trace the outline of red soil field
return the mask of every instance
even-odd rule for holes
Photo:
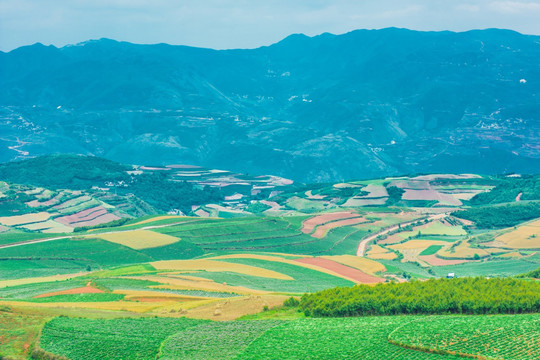
[[[419,259],[424,261],[433,266],[438,266],[453,265],[471,262],[471,260],[452,260],[442,259],[438,257],[435,255],[423,255],[418,257]]]
[[[87,286],[79,288],[70,289],[61,291],[47,293],[35,296],[32,298],[41,298],[54,296],[58,295],[75,294],[99,293],[103,293],[105,292],[101,290],[93,287],[88,284],[87,285]]]
[[[91,220],[78,222],[69,224],[72,226],[80,227],[85,226],[94,226],[105,223],[120,219],[120,217],[110,213],[106,213],[102,215]]]
[[[362,217],[356,217],[358,218],[354,218],[337,221],[325,224],[317,227],[315,231],[311,236],[317,238],[321,238],[325,236],[328,231],[334,228],[345,226],[354,225],[367,222],[367,220]]]
[[[359,283],[368,284],[384,282],[384,279],[378,278],[367,274],[359,270],[333,261],[328,259],[320,258],[303,258],[299,259],[295,259],[294,261],[314,265],[329,270],[353,280]]]
[[[38,200],[33,200],[29,202],[26,203],[27,205],[31,207],[50,206],[55,205],[59,202],[59,198],[62,196],[60,194],[56,196],[55,197],[43,202],[39,202]]]
[[[86,221],[94,219],[97,217],[107,213],[107,210],[101,206],[90,208],[71,215],[60,217],[55,219],[56,221],[65,225],[69,225],[73,223],[77,223],[82,221]]]
[[[302,223],[303,225],[301,231],[306,234],[311,233],[316,226],[324,224],[328,222],[337,220],[350,218],[352,217],[356,217],[359,215],[349,212],[338,212],[334,213],[331,213],[315,216],[306,220]]]

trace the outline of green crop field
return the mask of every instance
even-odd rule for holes
[[[38,283],[14,286],[0,288],[0,298],[7,299],[28,299],[45,293],[61,291],[74,288],[85,286],[86,280],[74,279],[70,280]]]
[[[502,276],[513,276],[533,270],[538,267],[540,263],[532,259],[520,260],[522,259],[501,259],[494,260],[479,262],[475,262],[446,266],[440,266],[432,268],[435,275],[443,277],[447,275],[450,272],[454,272],[458,277],[471,276],[489,276],[493,277]]]
[[[454,353],[466,356],[481,356],[492,359],[502,359],[531,360],[540,358],[540,314],[526,314],[524,315],[498,315],[475,317],[473,322],[469,316],[435,316],[412,321],[398,328],[390,334],[389,339],[394,343],[413,348],[429,351],[433,350],[450,354]]]
[[[153,359],[157,357],[164,360],[183,359],[362,359],[370,360],[389,359],[417,360],[426,359],[458,359],[452,352],[513,360],[537,359],[540,352],[540,314],[524,315],[470,316],[451,315],[431,316],[383,316],[375,317],[281,320],[244,320],[224,322],[214,322],[186,319],[162,319],[154,318],[95,320],[60,317],[48,322],[43,329],[40,344],[45,350],[66,356],[73,360],[96,359]],[[443,352],[437,355],[433,350]]]
[[[85,271],[88,265],[93,263],[86,260],[75,260],[53,259],[27,259],[5,259],[0,262],[0,271],[2,280],[28,278],[61,274],[70,274]]]
[[[163,344],[159,358],[161,360],[192,360],[231,359],[240,353],[251,343],[260,336],[270,329],[282,323],[274,320],[245,321],[241,321],[221,322],[210,322],[204,323],[191,327],[168,338]]]
[[[217,282],[226,282],[231,285],[238,285],[261,290],[267,290],[281,292],[301,293],[319,290],[337,286],[352,286],[353,282],[331,275],[299,266],[284,263],[255,259],[227,259],[227,262],[244,264],[276,271],[292,277],[295,281],[287,280],[269,279],[245,275],[226,273],[197,273],[196,276],[213,279]]]
[[[43,317],[24,314],[16,314],[11,312],[8,308],[0,306],[0,360],[4,356],[8,359],[27,359],[33,346],[37,339],[39,332],[45,321]]]
[[[444,245],[431,245],[420,253],[420,255],[432,255],[438,252],[443,246]]]
[[[155,360],[162,342],[169,336],[201,323],[201,320],[160,318],[102,319],[84,319],[59,317],[45,324],[40,340],[40,346],[45,350],[52,353],[65,356],[73,360],[119,359],[124,360]]]
[[[431,359],[449,359],[453,357],[425,353],[407,349],[391,344],[387,341],[388,334],[397,327],[409,321],[408,317],[381,317],[371,318],[312,319],[304,319],[285,322],[281,325],[270,329],[260,336],[235,358],[240,360],[255,359],[360,359],[370,360],[391,359],[408,359],[412,360]]]

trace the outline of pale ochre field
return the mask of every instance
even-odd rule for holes
[[[253,295],[242,297],[216,300],[207,303],[197,304],[199,306],[188,308],[186,312],[180,315],[191,318],[208,319],[220,321],[233,320],[245,315],[260,313],[266,305],[270,308],[282,305],[283,303],[288,297],[284,295]]]
[[[390,245],[387,247],[396,250],[422,249],[423,250],[427,248],[432,245],[449,245],[449,243],[444,241],[432,240],[420,240],[414,239],[416,240],[410,240],[403,243],[396,244]]]
[[[200,290],[205,291],[226,292],[250,295],[251,294],[264,294],[268,291],[256,290],[251,289],[241,286],[233,286],[214,282],[213,280],[206,279],[193,276],[184,276],[171,275],[167,276],[132,276],[127,278],[140,280],[155,281],[163,285],[152,286],[152,288],[159,289],[182,290]]]
[[[372,245],[370,249],[367,253],[366,256],[372,259],[389,260],[391,260],[397,258],[396,254],[378,245]]]
[[[491,253],[486,250],[478,248],[472,248],[469,242],[463,241],[460,244],[453,248],[453,252],[449,247],[440,249],[438,253],[441,257],[450,258],[474,258],[475,254],[481,257],[487,256]]]
[[[277,262],[284,263],[292,265],[306,268],[320,272],[328,274],[333,276],[342,278],[350,281],[357,282],[357,281],[346,276],[340,274],[333,271],[317,265],[300,262],[294,260],[278,257],[266,255],[250,254],[234,254],[230,255],[226,255],[209,258],[217,260],[222,259],[232,259],[237,258],[256,259]],[[310,256],[304,256],[307,257],[312,257]]]
[[[4,217],[0,217],[0,224],[9,226],[13,226],[32,223],[45,221],[49,219],[51,215],[47,212],[40,212],[38,213],[27,214],[21,215]]]
[[[540,219],[534,221],[527,224],[521,226],[514,230],[505,233],[495,238],[495,242],[504,244],[503,247],[515,249],[536,249],[540,248]]]
[[[293,278],[287,275],[274,271],[253,266],[205,259],[198,260],[166,260],[149,263],[158,270],[198,270],[212,272],[233,272],[241,274],[262,277],[284,280],[294,280]]]
[[[335,255],[333,256],[322,256],[322,258],[325,258],[362,271],[368,274],[373,275],[378,272],[386,272],[386,267],[380,263],[366,258],[350,255]]]
[[[42,277],[24,278],[9,280],[0,280],[0,288],[2,288],[10,286],[25,285],[29,284],[40,283],[66,280],[85,275],[89,273],[76,273],[74,274],[69,274],[48,276]]]
[[[166,215],[164,216],[159,216],[144,220],[132,224],[126,225],[129,226],[133,226],[140,225],[148,223],[156,222],[156,221],[172,219],[184,220],[191,219],[191,217],[180,216],[172,215]]]
[[[57,222],[53,220],[46,220],[46,221],[24,225],[20,226],[33,231],[41,231],[47,233],[59,233],[72,232],[74,229],[63,224]]]
[[[145,313],[164,306],[177,304],[177,302],[172,299],[169,301],[152,303],[152,302],[119,301],[109,302],[62,302],[42,303],[18,301],[0,301],[0,305],[15,306],[19,308],[37,309],[42,308],[71,309],[92,309],[118,311],[126,311],[138,313]]]
[[[142,249],[158,247],[168,245],[180,241],[180,239],[172,236],[146,230],[133,230],[131,231],[126,231],[104,234],[100,234],[99,237],[107,241],[123,245],[137,250]]]

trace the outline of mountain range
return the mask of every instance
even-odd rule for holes
[[[94,40],[61,48],[36,44],[0,54],[0,162],[52,153],[72,153],[99,156],[126,163],[154,165],[171,164],[192,164],[254,174],[273,174],[305,182],[321,182],[402,174],[437,172],[476,173],[539,172],[540,161],[540,37],[493,29],[462,32],[420,32],[403,29],[390,28],[379,30],[359,30],[341,35],[323,34],[318,36],[292,35],[275,44],[255,49],[217,50],[163,44],[140,45],[106,39]]]

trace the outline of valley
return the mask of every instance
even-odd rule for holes
[[[289,358],[320,358],[338,351],[348,357],[379,359],[384,352],[398,359],[458,358],[462,355],[491,356],[505,350],[503,359],[534,359],[538,354],[538,313],[534,271],[540,267],[540,178],[536,175],[429,174],[306,185],[276,176],[247,175],[189,165],[126,165],[94,157],[57,155],[0,165],[0,334],[0,353],[9,359],[64,357],[74,360],[100,357],[104,359],[206,359],[226,357],[214,352],[220,341],[229,341],[228,358],[277,358],[284,353]],[[500,280],[509,294],[531,292],[530,309],[517,311],[532,314],[498,315],[488,324],[483,316],[454,314],[427,316],[432,312],[412,312],[406,315],[347,318],[318,318],[323,312],[309,306],[321,291],[361,291],[375,291],[408,284],[449,285],[471,278]],[[439,328],[451,321],[463,332],[441,335],[441,340],[426,342],[420,329]],[[475,326],[483,326],[486,346],[480,349],[472,340],[459,348],[446,340],[457,335],[470,340]],[[511,322],[501,343],[495,342],[503,318]],[[508,335],[524,339],[518,347],[511,348]],[[209,332],[217,337],[194,347]],[[163,192],[179,202],[162,202]],[[486,313],[507,313],[486,306]],[[358,332],[366,337],[351,341]],[[301,350],[311,343],[309,355]],[[527,290],[511,288],[523,285]],[[119,331],[123,340],[116,341]]]

